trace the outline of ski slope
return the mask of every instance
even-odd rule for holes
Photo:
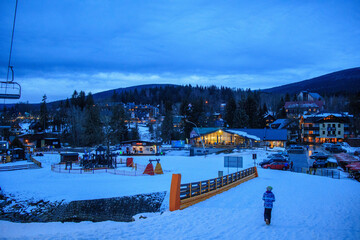
[[[136,215],[136,221],[131,223],[113,222],[109,221],[97,223],[88,222],[74,223],[31,223],[25,224],[0,221],[0,238],[11,239],[171,239],[360,239],[360,183],[346,178],[334,179],[284,171],[268,170],[258,168],[259,177],[242,184],[221,194],[186,209],[173,212],[169,212],[165,203],[163,214],[155,213],[142,214],[147,219],[139,219]],[[166,164],[171,171],[157,180],[158,189],[169,188],[169,180],[172,173],[180,172],[184,175],[183,182],[206,179],[210,175],[214,177],[214,170],[222,166],[223,156],[216,155],[206,157],[168,156],[163,157],[163,169]],[[266,226],[263,220],[263,206],[262,195],[268,185],[272,185],[276,200],[272,214],[272,222],[270,226]],[[251,162],[251,151],[243,153],[246,168]],[[149,184],[145,183],[152,178],[146,178],[143,184],[146,188]],[[128,179],[120,176],[119,183]],[[64,174],[64,179],[73,177]],[[265,156],[263,152],[258,152],[259,155]],[[7,191],[12,185],[6,185]],[[46,192],[38,192],[46,196]],[[4,179],[0,179],[2,186]],[[101,175],[108,180],[106,175]],[[101,177],[93,176],[97,179]],[[22,191],[19,187],[18,192]]]

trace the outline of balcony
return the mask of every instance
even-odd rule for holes
[[[314,130],[312,131],[316,130],[319,130],[319,127],[305,127],[302,129],[307,130]]]

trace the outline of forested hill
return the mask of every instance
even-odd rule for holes
[[[93,94],[93,97],[95,101],[100,102],[98,101],[103,101],[110,100],[114,94],[114,92],[118,95],[119,95],[125,92],[131,92],[135,90],[135,89],[139,92],[143,91],[142,90],[158,88],[169,86],[177,86],[179,85],[169,84],[148,84],[144,85],[140,85],[123,88],[119,88],[101,92]]]
[[[284,94],[287,93],[292,94],[297,93],[301,91],[309,91],[316,92],[322,94],[347,93],[354,93],[360,91],[360,67],[358,67],[335,72],[317,77],[311,79],[289,84],[267,89],[262,90],[263,92]]]

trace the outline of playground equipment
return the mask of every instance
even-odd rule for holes
[[[157,159],[153,160],[149,160],[149,164],[146,167],[143,173],[144,174],[152,175],[157,174],[163,174],[163,171],[160,163],[160,159]],[[156,162],[155,161],[157,162],[155,169],[155,172],[154,169],[152,162]]]
[[[114,154],[110,154],[106,153],[106,149],[104,147],[100,146],[95,150],[95,154],[89,155],[91,154],[84,154],[83,158],[80,163],[81,166],[85,169],[91,169],[100,167],[115,168],[117,164],[116,161],[116,157]]]

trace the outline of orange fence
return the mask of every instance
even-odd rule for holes
[[[173,174],[172,179],[170,194],[170,211],[172,211],[185,208],[207,199],[217,194],[221,193],[234,187],[244,182],[252,179],[258,176],[257,169],[256,167],[252,167],[235,173],[233,173],[225,176],[198,182],[189,183],[185,184],[181,184],[181,174]]]

